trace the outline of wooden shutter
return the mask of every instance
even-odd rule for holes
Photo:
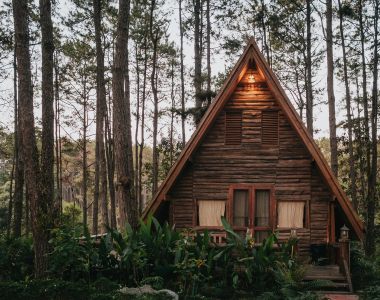
[[[242,112],[226,112],[225,121],[225,145],[239,145],[241,144],[242,134]]]
[[[277,111],[262,111],[262,145],[278,145],[279,135],[279,123],[278,119],[279,119]]]

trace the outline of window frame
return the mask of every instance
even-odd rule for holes
[[[224,230],[224,227],[222,226],[202,226],[198,225],[198,208],[199,210],[198,203],[200,201],[213,201],[224,202],[225,204],[225,212],[226,218],[228,215],[228,202],[227,200],[209,199],[194,199],[193,204],[193,229],[195,230],[199,230],[210,229],[220,231]]]
[[[310,225],[309,208],[309,202],[311,201],[305,200],[292,199],[290,200],[278,200],[277,199],[276,204],[279,202],[301,202],[305,203],[304,210],[304,227],[300,228],[296,228],[298,229],[302,230],[301,231],[305,229],[310,229]],[[288,230],[292,229],[288,227],[279,227],[278,224],[278,218],[276,217],[276,230]],[[277,217],[277,204],[276,206],[276,215]]]
[[[267,230],[267,227],[255,227],[255,212],[256,190],[270,190],[270,217],[269,228],[274,232],[276,221],[277,221],[276,216],[277,211],[276,208],[277,207],[275,199],[275,184],[249,184],[251,185],[243,184],[231,184],[229,187],[229,191],[228,210],[227,219],[234,231],[235,230],[247,230],[248,228],[252,230],[252,235],[253,237],[256,231],[263,231]],[[248,190],[248,226],[246,227],[239,226],[239,227],[233,225],[233,201],[234,190]]]

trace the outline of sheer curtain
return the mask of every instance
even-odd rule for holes
[[[221,217],[225,215],[225,201],[198,201],[199,215],[198,213],[199,221],[199,226],[222,226]]]
[[[270,191],[268,190],[257,190],[255,194],[255,226],[258,227],[265,227],[270,225]]]
[[[234,190],[233,201],[233,226],[238,227],[244,227],[248,226],[248,197],[249,191],[247,190]]]
[[[303,228],[304,210],[305,203],[303,202],[278,202],[278,227],[283,228],[289,228],[294,227],[299,228]]]

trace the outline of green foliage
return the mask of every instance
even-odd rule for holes
[[[143,286],[144,285],[150,285],[153,289],[158,290],[162,289],[163,287],[164,281],[162,277],[157,276],[155,277],[149,277],[144,279],[139,283]]]
[[[67,203],[64,207],[61,220],[63,222],[62,223],[73,226],[74,225],[80,223],[82,219],[82,209],[73,203]]]
[[[380,286],[378,285],[373,285],[369,286],[360,292],[361,299],[366,300],[380,300]]]
[[[380,257],[374,262],[370,260],[365,257],[364,251],[359,244],[355,243],[351,243],[350,252],[350,269],[352,276],[352,280],[353,286],[355,290],[362,289],[367,286],[380,284]]]
[[[26,237],[14,238],[13,236],[9,237],[3,234],[0,237],[0,281],[23,281],[27,280],[33,276],[34,272],[34,256],[33,241],[31,237]]]
[[[54,245],[54,250],[49,255],[51,266],[50,272],[52,276],[72,281],[82,279],[88,282],[94,279],[98,279],[103,277],[103,273],[113,269],[117,263],[115,256],[110,253],[113,249],[110,243],[111,238],[110,234],[102,237],[98,248],[94,247],[87,227],[85,227],[85,240],[81,244],[78,239],[82,237],[83,228],[80,224],[74,227],[65,224],[58,228],[50,232],[56,236],[48,242]],[[112,272],[108,274],[112,279]]]
[[[93,289],[82,282],[75,283],[62,281],[48,280],[35,280],[35,281],[15,283],[10,283],[0,282],[0,294],[2,295],[2,299],[23,300],[35,299],[42,300],[49,299],[78,300],[88,299]]]

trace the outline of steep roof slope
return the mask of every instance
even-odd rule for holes
[[[356,213],[350,201],[337,180],[327,162],[290,101],[275,75],[264,58],[253,38],[252,37],[240,58],[218,94],[206,113],[198,127],[188,142],[154,197],[143,214],[142,219],[146,219],[150,210],[155,211],[163,200],[168,200],[167,196],[188,161],[192,161],[192,157],[208,131],[223,108],[244,74],[248,67],[250,58],[254,60],[260,73],[267,83],[278,104],[293,128],[315,161],[317,167],[329,188],[336,197],[345,214],[350,222],[352,227],[359,238],[362,239],[364,235],[364,226]]]

